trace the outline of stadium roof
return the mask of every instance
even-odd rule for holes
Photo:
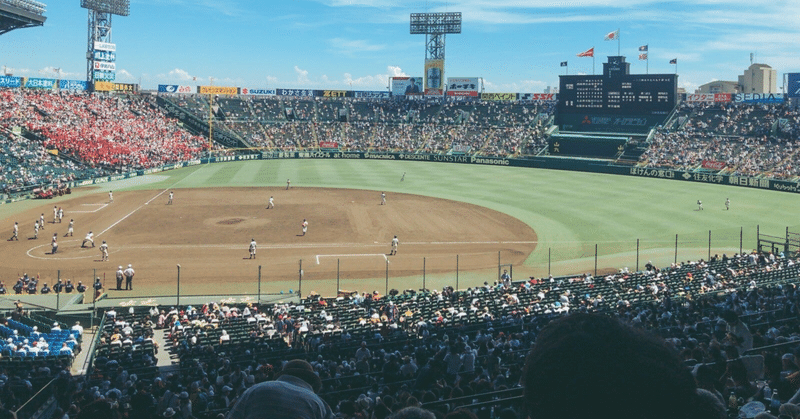
[[[43,25],[47,18],[43,15],[46,6],[42,3],[31,0],[0,0],[0,35],[16,29],[39,26]]]

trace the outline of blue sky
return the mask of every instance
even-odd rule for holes
[[[649,73],[674,73],[670,59],[678,58],[679,85],[691,92],[701,84],[714,80],[735,80],[749,65],[752,52],[756,62],[769,64],[781,74],[800,70],[800,25],[800,1],[708,0],[692,1],[606,0],[564,1],[463,0],[455,1],[332,0],[131,0],[130,17],[113,16],[113,41],[117,46],[117,81],[140,83],[145,90],[161,84],[210,84],[256,88],[295,88],[385,90],[389,76],[422,75],[424,67],[424,35],[409,35],[409,15],[413,12],[463,12],[463,33],[447,36],[445,77],[483,77],[486,92],[541,92],[548,86],[558,86],[558,75],[565,73],[559,62],[568,61],[570,74],[592,74],[592,58],[576,58],[576,54],[595,46],[597,73],[608,55],[617,55],[617,42],[602,40],[607,33],[620,28],[621,52],[631,64],[632,73],[645,73],[646,63],[638,60],[638,46],[649,44]],[[87,26],[87,11],[79,7],[79,0],[42,0],[47,6],[45,27],[15,30],[0,37],[0,65],[19,76],[55,78],[54,68],[61,68],[62,78],[85,79]]]

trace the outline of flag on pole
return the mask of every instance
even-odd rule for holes
[[[605,36],[604,40],[607,41],[617,40],[619,37],[619,29],[609,33]]]
[[[672,64],[677,65],[677,62],[678,60],[679,59],[675,58],[671,60],[670,59],[669,64]]]
[[[638,50],[641,52],[647,52],[648,50],[648,45],[642,45],[644,46],[640,46]]]
[[[560,64],[561,67],[565,67],[568,66],[568,62],[566,61],[562,61]]]
[[[594,47],[592,47],[584,52],[577,54],[578,57],[594,57]]]
[[[648,60],[648,54],[646,53],[641,53],[643,54],[639,54],[639,60]]]

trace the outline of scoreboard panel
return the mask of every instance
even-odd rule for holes
[[[609,62],[604,64],[604,71],[602,75],[560,75],[557,122],[563,131],[605,131],[614,132],[645,131],[663,122],[667,115],[674,109],[677,99],[677,74],[661,74],[633,75],[629,74],[629,63],[625,63],[625,57],[609,57]]]

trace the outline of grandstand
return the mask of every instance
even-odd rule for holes
[[[34,0],[2,0],[0,3],[0,35],[18,29],[31,27],[42,26],[47,18],[43,15],[46,11],[46,5]]]

